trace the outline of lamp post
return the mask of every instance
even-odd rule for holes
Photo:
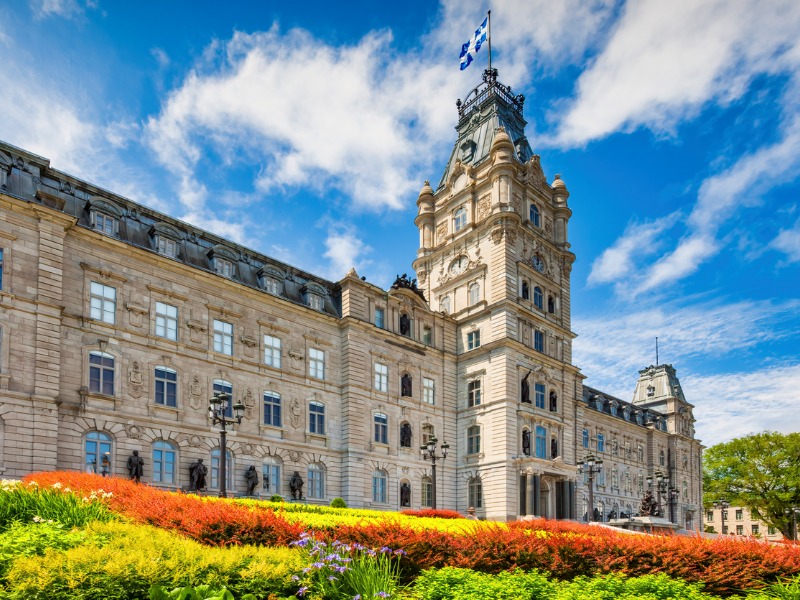
[[[656,471],[653,476],[649,475],[647,476],[648,486],[655,488],[657,495],[657,509],[659,517],[664,517],[664,512],[662,504],[662,495],[667,495],[669,484],[669,479],[660,471]],[[671,492],[669,497],[671,503]]]
[[[583,460],[579,460],[577,463],[579,469],[579,473],[588,475],[589,492],[588,496],[589,506],[587,513],[588,521],[594,521],[594,510],[593,493],[594,475],[601,472],[603,463],[602,459],[596,459],[592,454],[586,456]]]
[[[227,467],[227,451],[226,447],[227,435],[226,427],[235,423],[240,424],[244,415],[245,407],[240,401],[233,405],[233,418],[227,418],[225,414],[231,399],[229,394],[221,392],[217,392],[209,401],[209,417],[212,421],[212,425],[220,424],[220,448],[219,471],[220,486],[219,487],[219,497],[227,497],[226,489]]]
[[[721,534],[727,534],[725,523],[727,516],[727,510],[730,505],[728,501],[724,500],[721,500],[714,503],[713,507],[720,509],[721,519]]]
[[[800,513],[800,507],[796,506],[792,506],[784,510],[785,514],[790,517],[790,540],[797,540],[797,517]]]
[[[677,523],[676,506],[677,500],[680,494],[680,492],[678,488],[674,486],[670,486],[668,490],[668,498],[670,513],[670,521],[673,523]]]
[[[432,509],[437,509],[436,494],[436,489],[437,485],[436,476],[436,461],[440,459],[443,460],[447,457],[449,446],[446,442],[442,443],[441,448],[441,455],[436,455],[436,449],[438,441],[436,437],[432,436],[425,445],[420,446],[420,448],[423,460],[430,460],[432,465],[432,495],[431,499]]]

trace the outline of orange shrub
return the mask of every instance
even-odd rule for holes
[[[465,518],[462,514],[457,511],[442,509],[423,509],[419,510],[402,510],[401,514],[409,516],[434,518],[455,519]]]

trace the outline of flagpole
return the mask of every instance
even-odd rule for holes
[[[492,69],[491,62],[491,9],[488,12],[488,34],[487,38],[488,44],[488,67],[490,74]]]

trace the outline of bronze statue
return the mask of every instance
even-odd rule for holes
[[[401,396],[406,397],[412,397],[412,377],[408,374],[404,374],[401,379]]]
[[[528,379],[532,371],[530,369],[527,374],[523,378],[521,382],[521,402],[526,403],[531,403],[530,396],[530,387]]]
[[[549,410],[552,412],[557,412],[557,393],[553,390],[551,390],[549,396],[550,405]]]
[[[134,450],[132,454],[127,461],[127,466],[129,473],[130,479],[136,483],[140,483],[141,478],[143,475],[143,471],[144,459],[139,456],[138,450]]]
[[[405,422],[401,427],[400,432],[400,443],[401,447],[411,447],[412,435],[412,429],[409,423]]]
[[[247,484],[247,496],[253,496],[256,487],[258,483],[258,475],[256,471],[255,466],[251,465],[245,472],[244,476]]]
[[[659,514],[657,503],[653,496],[652,492],[648,489],[644,494],[641,504],[640,509],[640,516],[659,516],[658,512]]]
[[[526,429],[522,433],[522,450],[524,455],[530,456],[531,452],[530,441],[530,431]]]
[[[411,490],[410,486],[407,482],[401,483],[400,492],[400,503],[401,507],[410,507],[410,502]]]
[[[189,466],[190,480],[190,491],[195,491],[204,489],[206,486],[206,477],[208,472],[207,468],[203,463],[203,459],[199,458]]]
[[[556,438],[552,438],[551,441],[551,458],[554,459],[558,456],[558,442]]]
[[[410,336],[410,325],[411,325],[409,316],[405,313],[402,313],[399,320],[400,330],[400,334],[406,336]]]
[[[298,471],[295,471],[290,481],[290,489],[293,499],[302,499],[302,489],[304,484],[303,480]]]

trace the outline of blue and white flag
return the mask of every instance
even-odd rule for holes
[[[460,56],[460,69],[463,70],[467,68],[474,59],[475,55],[482,45],[487,39],[487,26],[488,16],[475,32],[472,38],[467,42],[463,44]]]

